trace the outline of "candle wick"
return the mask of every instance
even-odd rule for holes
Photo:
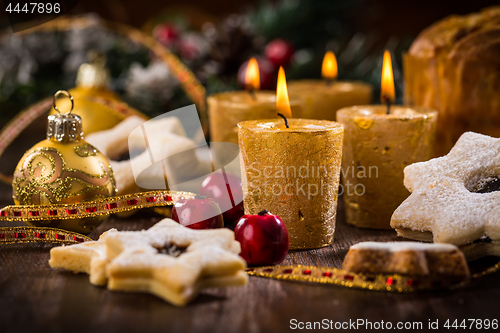
[[[387,109],[386,114],[388,115],[390,114],[390,110],[391,102],[389,98],[386,98],[388,97],[384,95],[382,98],[382,101],[387,105]]]
[[[278,113],[276,114],[284,119],[286,128],[289,128],[288,122],[286,117],[282,114],[280,113]]]
[[[333,78],[327,78],[326,82],[326,86],[331,86],[335,81],[335,79]]]
[[[248,86],[247,90],[249,91],[251,98],[252,96],[253,101],[257,101],[257,96],[256,98],[255,90],[252,86]]]

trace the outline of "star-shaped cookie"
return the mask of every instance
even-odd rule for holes
[[[391,225],[401,237],[460,245],[467,245],[482,238],[482,250],[473,249],[472,257],[478,257],[484,255],[500,255],[500,139],[495,138],[471,132],[467,132],[462,135],[448,155],[425,162],[416,163],[408,166],[404,169],[404,184],[412,194],[394,212],[391,219]]]
[[[203,288],[229,286],[246,284],[248,278],[244,271],[247,263],[238,255],[241,246],[234,239],[234,233],[228,229],[202,230],[194,230],[184,227],[171,219],[164,219],[146,231],[121,231],[111,230],[98,241],[52,249],[49,264],[53,267],[64,268],[77,272],[89,273],[91,282],[100,285],[107,283],[109,290],[134,291],[146,291],[152,293],[177,306],[183,306],[197,295],[198,291]]]

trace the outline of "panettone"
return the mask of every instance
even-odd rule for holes
[[[446,154],[461,135],[468,130],[500,138],[500,5],[464,16],[450,16],[434,24],[421,32],[410,48],[409,53],[403,56],[406,88],[405,93],[406,104],[428,107],[439,110],[436,153],[440,155]]]

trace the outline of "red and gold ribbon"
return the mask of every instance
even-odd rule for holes
[[[152,192],[135,193],[114,197],[110,197],[93,201],[70,204],[36,205],[14,205],[5,207],[0,210],[0,220],[6,221],[27,222],[31,222],[56,219],[61,220],[98,217],[99,216],[106,216],[111,214],[130,211],[138,209],[166,206],[171,206],[178,200],[182,198],[188,199],[197,197],[197,195],[189,192],[171,191],[150,191]]]
[[[467,281],[435,279],[427,276],[405,276],[397,274],[365,274],[348,272],[338,268],[295,265],[293,266],[270,266],[246,269],[249,275],[290,281],[319,283],[367,290],[397,292],[403,293],[429,289],[457,287]]]

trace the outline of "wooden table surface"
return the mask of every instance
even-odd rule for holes
[[[90,285],[87,275],[54,270],[48,266],[50,244],[14,244],[1,246],[0,255],[0,332],[204,332],[273,332],[290,331],[290,321],[295,319],[299,322],[330,320],[334,322],[347,322],[362,319],[370,321],[390,321],[394,326],[398,322],[422,322],[423,332],[427,330],[429,320],[438,320],[441,330],[446,319],[500,319],[500,271],[472,281],[466,287],[456,290],[443,290],[404,294],[360,290],[317,284],[282,281],[251,276],[247,286],[222,289],[209,289],[201,293],[194,301],[184,308],[177,308],[150,294],[114,292]],[[283,264],[296,264],[340,267],[344,256],[351,244],[368,240],[398,240],[393,231],[377,231],[354,228],[344,222],[343,210],[340,206],[334,245],[322,249],[290,253]],[[90,235],[95,238],[104,231],[113,227],[122,230],[138,230],[151,227],[159,218],[144,213],[125,219],[111,217]],[[480,271],[497,262],[500,258],[485,258],[470,264],[472,272]],[[9,188],[0,185],[0,205],[9,204]]]

